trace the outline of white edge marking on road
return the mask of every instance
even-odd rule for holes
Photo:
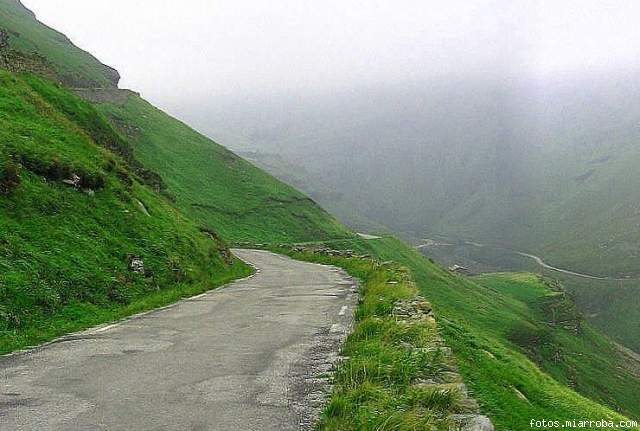
[[[120,323],[116,323],[101,327],[92,331],[93,334],[98,333],[104,332],[115,327],[119,326]]]
[[[344,316],[348,308],[348,306],[347,305],[343,305],[341,309],[338,314],[340,316]]]
[[[342,325],[338,323],[336,323],[332,325],[330,329],[330,333],[344,332],[344,329]]]

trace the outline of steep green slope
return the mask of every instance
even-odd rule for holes
[[[103,64],[90,54],[78,48],[64,35],[37,21],[35,15],[21,4],[19,0],[0,0],[0,36],[0,57],[7,54],[11,59],[16,60],[15,54],[22,54],[17,61],[10,62],[10,66],[17,71],[30,70],[35,66],[41,71],[49,69],[57,80],[71,87],[116,87],[120,76],[117,71]],[[8,51],[1,48],[3,35],[8,38]]]
[[[269,175],[146,102],[133,92],[117,89],[118,73],[75,46],[63,35],[38,22],[33,14],[17,0],[0,0],[0,69],[34,72],[74,88],[79,95],[98,104],[99,108],[130,141],[135,155],[142,163],[135,166],[140,176],[142,165],[151,168],[162,176],[170,194],[175,198],[178,207],[202,226],[217,231],[226,239],[233,241],[255,240],[268,242],[277,241],[321,239],[350,236],[349,231],[306,196]]]
[[[186,213],[203,225],[216,230],[225,238],[234,241],[263,241],[267,242],[317,240],[349,236],[350,232],[308,197],[247,162],[231,152],[154,107],[136,95],[131,95],[122,103],[101,103],[96,106],[134,143],[134,153],[144,164],[160,173],[167,183],[169,192],[174,196],[179,207]]]
[[[571,387],[585,396],[624,412],[634,417],[640,417],[640,394],[637,390],[640,362],[624,355],[622,351],[587,324],[576,310],[573,300],[557,282],[542,279],[538,276],[528,273],[497,273],[474,277],[474,281],[503,295],[520,308],[520,313],[510,326],[502,327],[504,336],[520,348],[539,366],[558,381]]]
[[[326,185],[322,178],[312,175],[300,165],[287,162],[283,157],[278,154],[255,151],[237,153],[242,157],[286,183],[307,194],[331,213],[351,227],[360,231],[375,232],[388,232],[389,229],[367,218],[355,208],[356,205],[352,198],[346,196],[340,187]]]
[[[573,325],[549,325],[550,318],[547,312],[553,308],[558,311],[557,319],[566,314],[572,324],[578,317],[570,301],[564,302],[555,289],[529,274],[515,274],[488,276],[476,282],[453,274],[437,266],[403,243],[390,237],[378,240],[359,240],[330,243],[330,248],[349,249],[406,265],[411,271],[423,295],[434,304],[437,320],[446,342],[452,347],[465,381],[498,429],[531,430],[530,420],[544,418],[556,420],[622,418],[614,409],[634,418],[640,416],[640,395],[637,390],[640,380],[640,364],[620,352],[605,338],[582,321],[580,333],[575,333]]]
[[[182,216],[167,199],[159,195],[131,167],[127,143],[92,106],[54,84],[32,75],[17,76],[0,70],[0,353],[45,340],[57,335],[125,315],[210,288],[231,278],[247,272],[247,267],[231,258],[225,245],[212,232],[202,233],[198,225]]]

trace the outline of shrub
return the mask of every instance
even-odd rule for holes
[[[84,189],[98,190],[104,188],[106,180],[104,176],[100,173],[96,172],[88,172],[83,170],[79,170],[77,174],[80,178],[80,187]]]
[[[541,328],[525,322],[522,322],[511,329],[507,336],[507,338],[515,344],[526,349],[535,350],[541,346],[552,341],[552,335],[548,328]]]
[[[101,172],[89,171],[83,168],[75,167],[69,162],[58,157],[57,155],[51,156],[44,154],[25,154],[19,156],[23,166],[30,171],[36,174],[44,177],[52,181],[59,181],[72,179],[75,175],[79,178],[79,182],[78,186],[84,189],[89,189],[96,190],[101,189],[105,186],[106,180],[104,173]]]
[[[7,195],[20,184],[20,166],[11,159],[6,159],[4,160],[0,160],[0,194]]]

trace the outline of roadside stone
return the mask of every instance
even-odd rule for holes
[[[63,180],[62,181],[63,183],[74,187],[74,188],[78,188],[80,187],[81,179],[77,174],[73,174],[72,173],[71,178]]]
[[[455,414],[450,416],[450,418],[453,422],[453,426],[448,429],[451,431],[494,431],[495,429],[491,421],[488,417],[482,415],[464,414]]]
[[[144,263],[143,259],[138,257],[132,256],[130,260],[129,266],[130,270],[136,273],[144,275],[145,274],[145,270]]]
[[[433,310],[431,304],[422,297],[418,296],[410,300],[400,300],[395,303],[391,314],[397,317],[416,319],[424,318],[433,314]]]
[[[461,383],[462,379],[460,375],[456,372],[450,371],[446,371],[439,373],[438,378],[438,379],[445,383]]]

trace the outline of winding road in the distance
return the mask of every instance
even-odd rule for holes
[[[512,250],[507,250],[513,253],[533,260],[540,266],[546,269],[578,277],[595,280],[608,281],[627,281],[640,280],[637,278],[625,278],[609,277],[597,276],[578,272],[553,266],[547,263],[540,257],[529,253]],[[431,246],[444,245],[450,246],[455,244],[446,243],[442,243],[432,240],[428,240],[428,242],[422,245],[417,246],[418,249]],[[467,245],[477,247],[489,247],[486,245],[481,243],[470,241],[463,241]]]

